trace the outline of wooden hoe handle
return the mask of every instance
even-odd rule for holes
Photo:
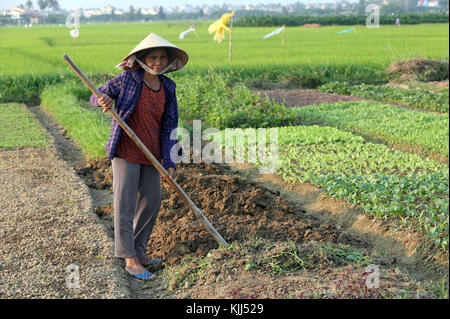
[[[127,134],[132,139],[163,177],[187,204],[204,225],[217,242],[221,245],[227,245],[227,243],[211,224],[201,211],[174,180],[170,178],[168,173],[165,169],[134,133],[126,123],[117,113],[113,108],[109,108],[108,110],[114,118]],[[63,57],[66,62],[67,62],[80,78],[99,100],[102,94],[98,90],[86,76],[82,72],[69,57],[66,53]],[[136,234],[136,237],[145,226]]]

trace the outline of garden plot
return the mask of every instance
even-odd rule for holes
[[[180,298],[374,298],[413,296],[433,297],[438,295],[438,286],[431,286],[422,279],[415,281],[403,266],[383,252],[335,227],[307,214],[297,205],[284,199],[279,192],[270,190],[258,183],[246,180],[225,166],[202,163],[198,164],[179,164],[176,180],[229,244],[225,247],[219,246],[193,214],[164,182],[162,208],[150,240],[146,253],[153,257],[166,257],[164,266],[152,270],[166,283],[169,292]],[[112,184],[110,161],[104,158],[75,167],[91,188],[109,190]],[[373,263],[381,266],[381,284],[379,289],[368,289],[366,283],[367,275],[366,268]],[[113,217],[113,205],[96,206],[95,212],[103,219],[111,221]],[[152,285],[143,285],[138,290],[153,290]]]
[[[266,155],[265,162],[255,161],[255,167],[264,167],[271,162],[277,162],[276,173],[287,181],[300,184],[309,183],[321,188],[327,195],[337,199],[342,199],[353,205],[360,207],[366,212],[376,217],[397,219],[405,226],[418,229],[435,241],[436,245],[446,249],[448,244],[448,166],[428,159],[423,159],[416,155],[395,150],[385,145],[366,142],[363,137],[332,127],[314,126],[282,127],[278,129],[278,152],[274,154],[269,150]],[[257,135],[258,130],[248,129],[243,133],[247,135]],[[252,145],[246,143],[244,155]]]

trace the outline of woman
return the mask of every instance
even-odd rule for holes
[[[170,133],[178,126],[178,108],[174,82],[162,74],[182,69],[188,60],[188,55],[182,50],[152,32],[128,54],[117,67],[126,70],[99,88],[102,95],[99,100],[93,94],[90,99],[92,105],[103,107],[105,113],[115,101],[115,110],[149,150],[162,164],[172,179],[176,175],[176,164],[170,159],[170,150],[178,140],[170,140]],[[145,268],[162,260],[152,260],[144,254],[160,208],[161,201],[160,174],[143,153],[117,123],[113,119],[110,136],[106,145],[107,156],[112,159],[113,179],[115,253],[116,257],[124,258],[126,262],[126,271],[134,277],[148,281],[154,276]]]

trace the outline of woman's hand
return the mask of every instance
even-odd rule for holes
[[[176,175],[176,172],[174,168],[173,167],[169,167],[167,170],[168,174],[171,179],[174,179]]]
[[[100,105],[103,107],[103,113],[107,112],[111,107],[113,103],[113,101],[108,95],[104,94],[102,94],[101,98],[99,100]]]

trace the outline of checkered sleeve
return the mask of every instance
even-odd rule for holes
[[[98,87],[99,92],[103,94],[107,94],[108,96],[114,100],[116,100],[120,93],[122,87],[123,79],[125,75],[125,72],[122,72],[99,88]],[[94,94],[92,94],[90,98],[90,103],[94,106],[100,107],[101,106],[98,100]]]
[[[175,89],[174,87],[172,94],[170,94],[168,106],[167,115],[163,122],[161,133],[161,145],[163,161],[163,166],[166,170],[170,167],[176,168],[176,164],[171,160],[170,155],[171,148],[179,141],[170,139],[171,132],[178,127],[178,109]]]

